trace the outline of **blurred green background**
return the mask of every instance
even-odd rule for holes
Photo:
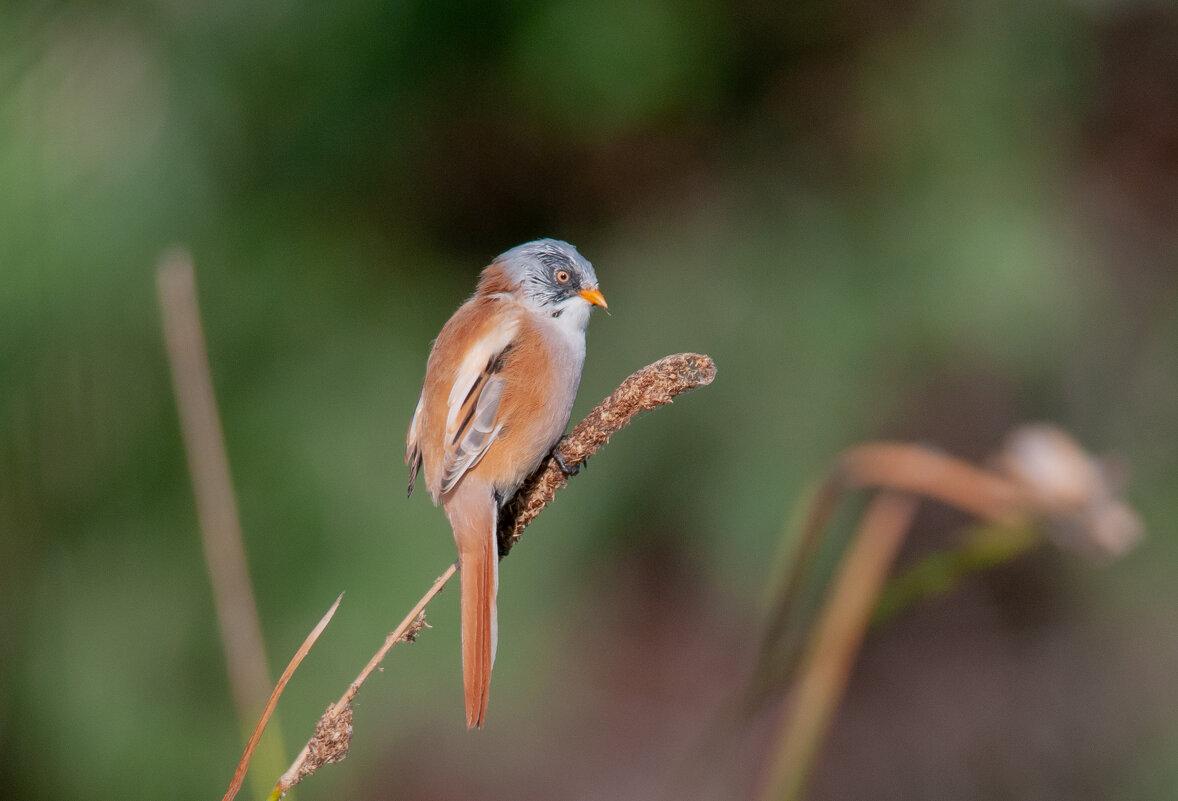
[[[699,734],[746,675],[781,534],[803,488],[844,447],[867,438],[912,438],[980,459],[1019,421],[1049,419],[1133,465],[1129,498],[1146,520],[1148,539],[1125,560],[1099,568],[1050,549],[973,580],[872,633],[815,777],[811,798],[942,799],[1178,798],[1178,538],[1178,8],[1133,0],[771,2],[767,0],[495,0],[488,2],[49,0],[0,4],[0,796],[16,799],[217,798],[224,790],[243,745],[228,686],[162,340],[153,268],[173,243],[190,246],[257,600],[272,664],[282,665],[339,591],[348,593],[334,623],[291,684],[279,708],[288,761],[375,647],[454,555],[447,523],[422,493],[406,502],[403,445],[430,341],[494,255],[538,235],[572,240],[595,265],[613,316],[594,315],[576,419],[639,366],[676,351],[708,352],[720,366],[717,382],[628,428],[557,498],[502,567],[499,654],[487,730],[463,732],[455,592],[430,607],[431,632],[395,652],[358,698],[352,756],[299,788],[300,798],[655,798],[685,777]],[[924,516],[903,558],[953,545],[958,518]],[[759,758],[752,751],[727,786],[739,798]]]

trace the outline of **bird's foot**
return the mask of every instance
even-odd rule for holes
[[[583,466],[587,466],[587,460],[574,465],[569,465],[559,451],[559,447],[566,437],[562,437],[559,443],[553,450],[551,455],[559,467],[566,476],[574,476],[578,474]]]

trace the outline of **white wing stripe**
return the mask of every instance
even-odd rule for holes
[[[459,424],[458,415],[464,401],[479,377],[485,370],[489,362],[501,352],[514,338],[521,322],[516,317],[493,331],[487,333],[467,351],[458,370],[447,401],[448,411],[446,422],[446,430],[447,438],[451,437]]]

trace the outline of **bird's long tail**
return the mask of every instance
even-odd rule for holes
[[[462,651],[467,728],[481,727],[485,718],[489,694],[489,687],[497,640],[497,621],[496,602],[498,579],[497,506],[491,489],[467,478],[456,487],[446,506],[458,548],[460,564]]]

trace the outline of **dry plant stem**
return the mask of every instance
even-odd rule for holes
[[[668,356],[634,373],[574,428],[558,449],[567,467],[574,469],[608,442],[612,435],[627,425],[637,413],[666,405],[683,392],[712,383],[717,371],[713,361],[706,355],[686,353]],[[274,801],[325,763],[337,761],[346,755],[350,731],[351,701],[364,682],[396,642],[415,637],[424,625],[424,609],[458,570],[455,562],[438,578],[397,629],[393,631],[340,699],[328,708],[318,723],[316,733],[274,787],[269,799]],[[503,509],[499,534],[504,553],[519,539],[520,533],[553,498],[558,490],[567,485],[568,475],[550,458],[525,483]],[[325,746],[329,734],[332,742]]]
[[[403,640],[412,641],[424,626],[424,609],[457,571],[458,566],[455,562],[438,578],[394,631],[388,634],[383,644],[365,666],[338,701],[327,709],[317,725],[316,736],[309,741],[285,773],[281,776],[270,795],[270,799],[277,799],[325,763],[339,761],[346,755],[350,739],[351,702],[370,674],[376,669],[392,647]]]
[[[679,395],[692,389],[709,385],[715,379],[716,367],[711,358],[703,354],[683,353],[668,356],[637,371],[624,380],[614,392],[589,413],[556,448],[566,467],[574,471],[609,441],[611,436],[629,424],[638,412],[651,410],[670,403]],[[502,554],[506,554],[519,539],[523,530],[568,482],[568,475],[554,458],[548,460],[529,478],[505,507],[500,517],[499,536]]]
[[[284,670],[272,692],[260,718],[248,742],[223,801],[232,801],[239,791],[255,749],[267,724],[288,681],[335,614],[343,597],[342,592],[303,642]]]
[[[810,564],[830,519],[844,494],[853,489],[882,488],[904,491],[938,501],[972,514],[984,520],[1014,527],[1026,521],[1026,496],[1014,482],[959,459],[925,447],[904,443],[879,442],[863,444],[844,451],[837,460],[834,469],[815,494],[805,519],[796,551],[766,630],[765,648],[772,648],[781,638],[800,595]]]
[[[1103,548],[1103,553],[1120,553],[1140,536],[1139,518],[1115,498],[1091,467],[1091,459],[1067,434],[1052,427],[1021,427],[1008,441],[997,464],[1003,473],[990,472],[930,449],[902,443],[871,443],[845,451],[809,506],[795,556],[769,626],[760,661],[762,677],[772,674],[774,660],[786,646],[787,658],[794,644],[786,640],[792,612],[817,544],[842,496],[849,490],[874,487],[881,490],[868,507],[847,554],[843,558],[819,620],[807,642],[792,702],[784,709],[775,758],[763,791],[765,801],[800,798],[813,760],[831,722],[846,685],[854,659],[920,497],[937,500],[1011,532],[1022,532],[997,552],[1004,557],[1023,551],[1039,540],[1035,530],[1043,523],[1081,527],[1079,544]],[[981,556],[992,561],[996,554],[989,548]]]
[[[842,562],[828,602],[809,645],[794,697],[785,709],[776,754],[762,798],[768,801],[799,798],[815,754],[826,733],[843,692],[877,599],[916,510],[917,500],[910,495],[884,491],[874,498],[865,512],[850,551]]]
[[[819,622],[807,645],[796,695],[786,713],[775,759],[765,788],[764,799],[797,798],[802,791],[809,767],[843,692],[853,658],[915,508],[916,496],[937,500],[988,521],[1015,527],[1028,521],[1027,496],[1015,482],[938,451],[912,444],[883,442],[860,445],[841,453],[833,470],[814,495],[803,525],[800,541],[768,627],[760,664],[770,665],[785,634],[811,562],[832,515],[847,491],[876,487],[884,490],[868,507]]]
[[[847,489],[882,487],[907,491],[937,500],[985,520],[1006,525],[1015,525],[1023,515],[1028,499],[1018,485],[1006,478],[974,466],[966,461],[925,447],[904,443],[879,442],[861,445],[847,450],[840,457],[837,471]]]
[[[268,667],[245,554],[221,425],[218,417],[205,342],[198,309],[192,258],[186,251],[178,250],[163,255],[157,270],[157,285],[168,355],[203,541],[236,709],[244,731],[269,691]]]

